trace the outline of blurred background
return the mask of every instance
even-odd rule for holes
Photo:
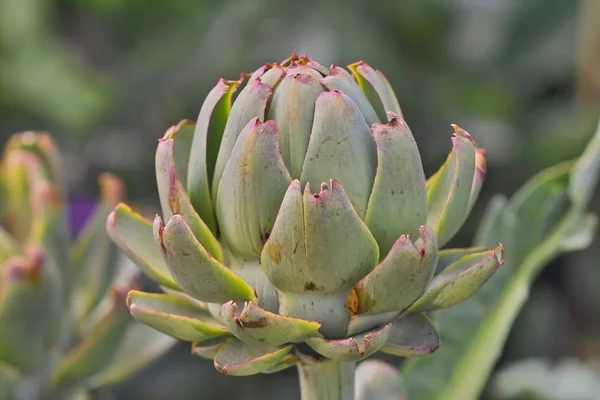
[[[0,135],[3,143],[13,132],[32,129],[50,131],[60,143],[66,159],[69,183],[78,200],[94,199],[97,174],[104,170],[119,174],[126,182],[129,200],[152,209],[157,206],[154,172],[154,152],[157,140],[167,128],[184,118],[195,120],[204,97],[220,77],[236,79],[241,71],[250,72],[266,61],[282,61],[294,50],[325,64],[345,65],[361,59],[384,72],[393,85],[421,151],[427,175],[439,168],[450,148],[451,122],[468,130],[488,154],[488,177],[476,209],[452,245],[468,245],[487,200],[495,193],[511,194],[539,169],[577,156],[594,131],[600,109],[600,1],[596,0],[225,0],[0,0]],[[541,274],[513,331],[499,365],[531,357],[557,359],[572,357],[585,361],[600,357],[600,238],[588,250],[558,259]],[[236,378],[219,375],[208,361],[190,356],[188,344],[181,344],[131,381],[98,396],[104,399],[292,399],[298,397],[295,369],[269,376]],[[594,210],[600,212],[597,195]]]

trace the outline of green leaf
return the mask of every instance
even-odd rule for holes
[[[158,283],[173,289],[179,289],[179,287],[172,277],[157,245],[154,239],[151,222],[135,212],[125,204],[120,203],[109,216],[106,223],[107,232],[120,249],[126,255],[149,277]]]
[[[2,172],[4,176],[5,190],[3,201],[6,207],[6,219],[5,223],[8,229],[14,237],[20,243],[25,242],[30,234],[32,219],[32,197],[33,187],[36,183],[48,181],[44,178],[43,168],[41,160],[33,154],[20,150],[15,150],[6,153],[3,159],[3,167]]]
[[[291,350],[293,346],[264,350],[264,351],[251,347],[236,339],[228,339],[219,349],[215,356],[214,363],[215,367],[219,372],[230,375],[241,376],[257,374],[265,371],[280,363],[287,355]]]
[[[228,330],[216,321],[206,310],[199,307],[196,303],[181,296],[163,294],[147,293],[134,290],[129,292],[127,300],[131,315],[138,321],[168,335],[184,341],[202,341],[229,334]]]
[[[259,347],[274,347],[283,345],[290,342],[296,342],[300,339],[309,336],[318,335],[319,323],[281,315],[263,310],[252,302],[245,303],[241,312],[237,312],[238,307],[236,303],[230,301],[222,306],[220,314],[221,320],[228,327],[232,334],[250,346]]]
[[[8,363],[12,365],[21,372],[30,372],[44,359],[48,346],[52,344],[55,336],[56,321],[59,315],[57,306],[54,302],[55,294],[53,289],[51,272],[45,267],[44,256],[41,251],[31,252],[27,258],[16,256],[9,259],[3,267],[4,270],[0,279],[0,361]]]
[[[335,65],[330,68],[330,75],[320,80],[322,84],[331,91],[337,90],[348,96],[358,107],[368,126],[371,126],[371,124],[380,122],[380,121],[373,107],[366,96],[353,78],[351,74],[347,72],[344,68]]]
[[[8,258],[16,254],[19,250],[18,244],[8,231],[1,227],[0,228],[0,273],[2,273],[2,266]]]
[[[437,330],[429,318],[422,314],[410,314],[395,319],[392,324],[387,341],[380,350],[385,353],[403,357],[414,357],[426,355],[432,353],[438,349],[440,345],[440,338]]]
[[[221,143],[215,165],[214,175],[212,181],[211,193],[213,200],[213,205],[217,194],[222,174],[228,161],[238,136],[249,121],[256,117],[263,121],[266,108],[272,93],[272,88],[268,85],[263,83],[258,79],[252,82],[249,81],[236,98],[231,108],[223,133]]]
[[[267,119],[274,120],[279,130],[279,144],[282,157],[293,178],[300,178],[313,123],[316,99],[324,89],[315,77],[301,73],[292,75],[289,69],[286,75],[278,86],[275,92],[268,112]]]
[[[111,361],[120,345],[128,326],[132,320],[128,313],[128,309],[125,303],[125,293],[115,289],[112,295],[110,308],[105,314],[84,336],[83,340],[74,347],[62,360],[52,378],[52,385],[58,389],[68,387],[94,375],[107,366]]]
[[[379,116],[380,120],[383,121],[387,118],[390,120],[394,118],[390,112],[402,118],[402,112],[398,101],[392,87],[381,71],[375,70],[363,61],[360,61],[348,66],[360,87],[367,96],[372,104],[380,103],[382,106],[382,111]]]
[[[443,247],[458,231],[468,216],[472,187],[476,171],[476,152],[474,143],[468,133],[454,125],[453,148],[442,167],[426,181],[427,195],[427,225],[433,228],[438,240],[439,247]]]
[[[61,193],[65,193],[65,186],[63,168],[61,157],[55,142],[51,135],[45,132],[31,131],[27,131],[14,134],[5,145],[4,152],[23,151],[29,153],[39,160],[42,170],[44,179],[47,180],[58,187]]]
[[[176,213],[164,227],[161,217],[157,216],[154,223],[154,233],[155,239],[171,272],[180,286],[191,296],[201,301],[212,302],[225,302],[230,300],[249,301],[256,300],[256,292],[248,283],[209,254],[198,241],[189,227],[181,216]]]
[[[232,96],[242,81],[229,81],[221,79],[206,97],[199,113],[197,120],[189,155],[189,161],[186,187],[192,204],[202,219],[215,235],[217,234],[217,224],[214,213],[210,190],[215,167],[216,159],[221,142],[224,128],[230,111]]]
[[[371,129],[377,148],[378,166],[365,217],[365,222],[377,240],[380,248],[380,256],[383,258],[399,237],[404,234],[415,236],[419,233],[419,227],[426,223],[427,213],[427,206],[425,182],[425,176],[418,148],[411,132],[404,120],[393,117],[388,124],[373,124]]]
[[[600,150],[593,141],[577,163],[561,164],[543,171],[534,177],[519,190],[507,204],[498,199],[491,203],[478,232],[476,246],[500,242],[504,244],[506,255],[505,265],[481,290],[460,305],[436,314],[442,343],[441,348],[434,354],[421,360],[409,361],[404,369],[409,399],[414,400],[457,400],[478,398],[501,351],[511,327],[519,311],[526,300],[533,280],[545,265],[562,253],[582,248],[590,244],[594,232],[597,218],[587,214],[585,208],[586,202],[580,192],[590,193],[592,183],[576,175],[583,171],[587,174],[598,174]],[[566,210],[562,207],[557,207],[557,199],[565,195],[569,196]]]
[[[239,136],[224,170],[219,187],[216,204],[216,213],[223,240],[235,255],[258,258],[265,243],[270,234],[282,200],[288,187],[292,180],[279,151],[279,132],[273,120],[262,123],[255,117],[246,126]]]
[[[177,343],[177,340],[154,329],[139,323],[131,323],[128,328],[126,333],[119,346],[115,351],[115,355],[109,363],[95,375],[88,380],[88,383],[92,388],[120,383],[136,373],[156,359],[160,357]]]
[[[425,289],[423,294],[410,306],[407,312],[420,312],[431,311],[450,307],[460,303],[477,292],[504,263],[503,248],[500,244],[496,249],[465,255],[435,276]]]
[[[311,348],[326,358],[336,361],[345,361],[349,362],[358,361],[366,358],[378,351],[387,342],[391,327],[391,323],[380,328],[354,335],[350,337],[341,339],[327,339],[318,337],[308,338],[305,341]]]
[[[569,186],[569,195],[574,202],[584,208],[591,200],[598,182],[600,171],[600,120],[597,129],[590,142],[583,153],[579,158],[576,163],[573,170]]]
[[[433,276],[437,262],[437,242],[432,230],[425,226],[421,226],[421,238],[416,244],[412,242],[411,238],[405,235],[400,236],[384,260],[358,283],[354,290],[358,301],[357,314],[369,313],[373,314],[397,311],[402,311],[422,295],[425,288]]]
[[[10,399],[14,398],[14,392],[20,380],[20,373],[13,367],[4,363],[0,363],[0,399]]]
[[[324,182],[335,179],[341,183],[358,214],[364,218],[372,189],[377,167],[377,151],[370,129],[358,106],[344,92],[333,91],[321,93],[316,101],[313,125],[307,151],[302,170],[301,181],[317,188]]]
[[[184,153],[181,148],[189,151],[194,125],[185,120],[168,130],[159,142],[156,152],[155,165],[158,191],[163,213],[163,219],[168,220],[174,213],[182,216],[198,240],[211,255],[221,261],[224,256],[220,245],[213,233],[201,218],[193,207],[183,185],[186,181],[186,177],[182,175],[187,173],[188,163],[188,153]]]
[[[101,195],[100,200],[96,206],[94,212],[77,238],[70,251],[69,260],[75,271],[76,277],[72,295],[77,320],[87,315],[99,304],[116,272],[117,266],[118,251],[116,247],[111,241],[106,231],[106,220],[111,211],[123,197],[123,183],[115,176],[105,173],[100,176],[99,181]]]
[[[376,241],[354,209],[342,185],[334,179],[330,185],[322,184],[320,192],[312,193],[308,183],[302,195],[299,182],[295,180],[289,187],[284,199],[270,236],[262,251],[261,266],[274,286],[282,291],[300,294],[313,292],[330,293],[348,290],[375,267],[379,257]]]
[[[217,353],[224,344],[232,340],[233,338],[226,336],[222,336],[217,338],[201,342],[195,342],[192,344],[191,353],[204,359],[213,360]]]

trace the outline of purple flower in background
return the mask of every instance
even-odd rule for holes
[[[96,203],[96,199],[84,198],[74,198],[69,201],[69,207],[68,214],[69,226],[72,237],[76,237],[85,225],[95,209]]]

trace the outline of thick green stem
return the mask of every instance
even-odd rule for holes
[[[320,400],[324,399],[333,400],[354,400],[354,380],[355,362],[344,362],[326,361],[318,364],[298,364],[298,368],[300,380],[301,396],[302,400]]]

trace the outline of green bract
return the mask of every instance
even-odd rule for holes
[[[83,394],[88,389],[94,389],[123,379],[140,368],[152,358],[167,349],[173,342],[160,337],[147,327],[133,322],[124,303],[127,292],[135,286],[138,274],[129,261],[119,256],[104,229],[105,221],[111,210],[122,198],[122,182],[112,175],[104,174],[100,177],[101,198],[80,234],[72,241],[66,218],[68,211],[61,159],[50,136],[44,133],[24,132],[13,136],[6,145],[0,168],[1,211],[2,225],[0,229],[0,398],[20,400],[41,399],[69,399]]]
[[[149,222],[121,203],[108,218],[107,229],[117,244],[138,266],[165,289],[167,295],[130,291],[128,304],[133,317],[142,322],[177,338],[193,342],[193,353],[213,360],[218,371],[234,375],[274,372],[296,364],[303,366],[328,361],[352,363],[379,351],[401,356],[420,356],[437,350],[440,339],[426,312],[452,306],[474,294],[503,263],[502,247],[446,253],[440,250],[462,226],[478,195],[485,173],[485,156],[466,132],[455,125],[450,155],[439,171],[426,181],[417,145],[404,119],[392,88],[382,73],[361,62],[349,66],[350,72],[335,65],[328,69],[305,57],[293,56],[280,64],[268,64],[238,81],[220,80],[204,101],[196,125],[186,120],[168,130],[159,143],[156,155],[156,174],[163,214]],[[319,391],[320,398],[343,398],[345,394]],[[331,367],[328,373],[341,374],[345,367]],[[307,381],[312,372],[304,371],[300,376]]]

